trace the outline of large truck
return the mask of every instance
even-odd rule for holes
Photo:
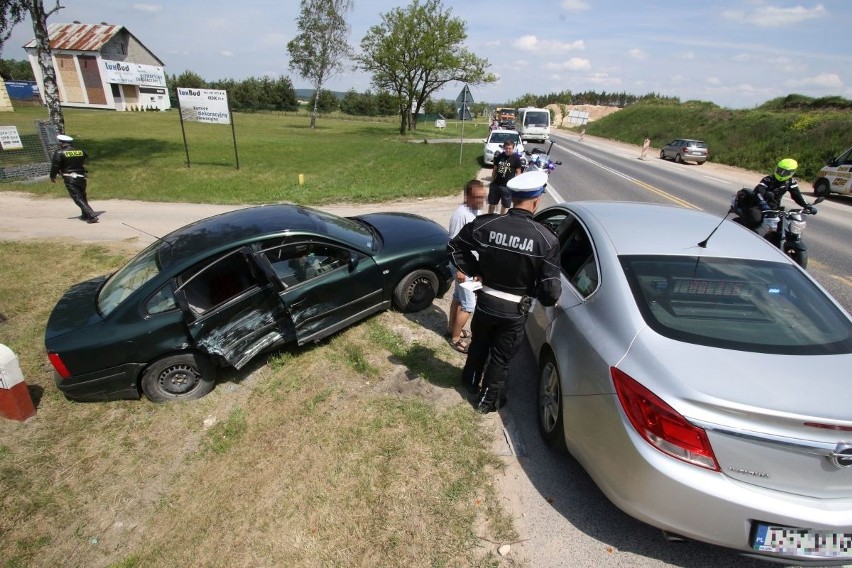
[[[495,117],[500,128],[514,127],[514,123],[516,118],[516,109],[511,107],[496,107],[495,112]]]
[[[532,141],[546,142],[550,136],[550,113],[548,109],[532,107],[524,107],[517,109],[516,124],[516,128],[523,142]]]

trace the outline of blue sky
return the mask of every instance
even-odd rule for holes
[[[641,94],[656,92],[685,100],[700,99],[731,108],[751,108],[775,97],[796,93],[815,97],[837,95],[852,99],[852,3],[848,0],[708,0],[692,2],[639,0],[541,0],[537,2],[508,2],[477,0],[443,0],[443,5],[468,24],[467,49],[491,62],[490,71],[499,76],[498,83],[470,88],[476,102],[502,103],[528,93],[592,90]],[[310,86],[289,68],[285,44],[296,34],[297,0],[63,0],[65,7],[49,19],[49,23],[81,22],[123,24],[166,64],[166,72],[174,75],[190,69],[208,80],[268,75],[290,77],[297,88]],[[369,27],[380,23],[380,14],[407,3],[382,0],[353,0],[354,8],[347,18],[351,26],[350,43],[356,50]],[[326,85],[333,90],[368,90],[370,77],[349,67]],[[22,59],[26,56],[21,46],[33,36],[29,20],[19,24],[3,52],[3,58]],[[437,96],[454,100],[463,85],[451,84]],[[54,0],[43,0],[48,9]]]

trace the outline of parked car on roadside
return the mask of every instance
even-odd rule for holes
[[[835,193],[847,195],[852,193],[852,147],[851,147],[838,156],[830,160],[819,172],[813,184],[813,192],[816,197],[829,197],[831,193]]]
[[[511,140],[515,145],[515,153],[523,154],[524,148],[523,143],[518,132],[514,130],[500,129],[495,129],[490,132],[488,137],[484,139],[483,162],[486,166],[492,166],[495,155],[500,153],[504,142]]]
[[[694,162],[699,165],[703,164],[708,158],[708,149],[706,143],[700,140],[684,139],[676,139],[663,146],[660,152],[660,159],[673,159],[676,163],[690,162]]]
[[[852,318],[820,285],[776,247],[740,225],[703,212],[664,205],[598,201],[565,203],[540,211],[535,218],[556,231],[560,244],[563,291],[556,307],[534,306],[527,323],[527,334],[539,365],[538,417],[541,434],[554,447],[569,450],[608,498],[624,512],[675,537],[697,540],[777,561],[800,564],[849,563],[852,559],[852,415],[847,395],[852,358]]]
[[[408,213],[377,213],[344,218],[315,209],[293,205],[271,205],[235,210],[187,225],[156,241],[111,275],[98,277],[71,287],[54,307],[45,329],[45,345],[56,374],[56,385],[70,400],[93,401],[140,397],[142,393],[155,402],[200,398],[213,388],[218,365],[240,369],[260,352],[290,343],[310,344],[391,306],[408,313],[424,309],[449,289],[451,281],[447,252],[448,234],[444,227],[428,219]]]

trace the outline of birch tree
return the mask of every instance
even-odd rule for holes
[[[310,127],[315,129],[318,107],[319,93],[328,80],[342,70],[344,62],[351,58],[352,50],[348,43],[349,27],[344,17],[352,8],[352,0],[301,0],[300,16],[296,19],[299,33],[295,38],[288,42],[286,47],[290,57],[290,68],[298,72],[301,77],[309,81],[314,90],[313,104],[311,115]]]
[[[59,134],[65,134],[64,117],[59,98],[59,94],[55,71],[52,59],[47,28],[47,18],[64,7],[60,5],[60,0],[56,0],[55,6],[47,12],[42,0],[2,0],[0,7],[2,14],[0,18],[0,38],[5,42],[13,26],[21,21],[24,13],[29,13],[32,22],[36,45],[37,59],[43,79],[44,96],[48,109],[50,119]]]

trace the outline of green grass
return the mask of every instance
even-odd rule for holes
[[[674,138],[696,138],[708,143],[711,161],[758,171],[769,171],[780,158],[793,157],[799,162],[798,178],[812,181],[828,157],[832,157],[849,147],[852,128],[852,112],[841,110],[769,110],[765,109],[741,110],[723,109],[709,103],[692,102],[676,105],[641,103],[628,107],[586,126],[587,133],[639,145],[647,134],[652,140],[652,147],[659,148]]]
[[[231,204],[257,204],[283,201],[314,205],[342,202],[359,203],[455,195],[480,168],[481,142],[428,144],[422,141],[427,138],[461,138],[461,124],[452,123],[441,132],[430,122],[402,138],[395,120],[355,120],[338,115],[319,118],[316,129],[310,129],[308,115],[264,113],[234,115],[236,154],[230,126],[184,122],[190,165],[186,165],[186,152],[177,111],[136,113],[65,109],[66,130],[90,156],[89,192],[99,199],[119,198],[150,201]],[[44,181],[31,184],[1,184],[0,189],[60,195],[56,185]],[[46,110],[34,106],[9,113],[17,124],[31,124],[34,119],[46,120]],[[465,123],[464,139],[482,139],[487,131],[487,124]],[[304,175],[304,185],[299,184],[299,173]]]

